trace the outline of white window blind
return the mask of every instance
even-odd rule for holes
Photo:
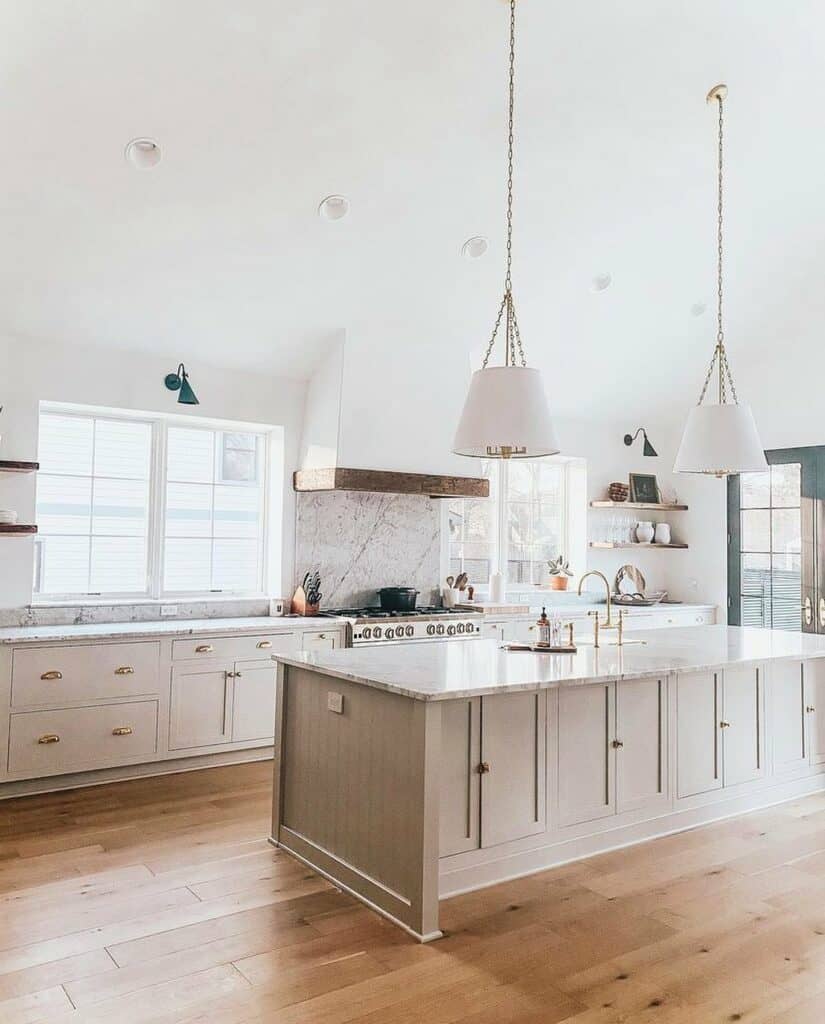
[[[35,582],[35,593],[55,595],[118,594],[146,594],[148,590],[148,537],[150,513],[150,474],[153,426],[148,422],[43,413],[40,420],[39,473],[37,484],[37,517],[40,547]]]
[[[34,594],[45,599],[69,599],[89,596],[116,597],[194,595],[213,593],[253,594],[263,592],[265,539],[266,434],[185,425],[159,418],[141,418],[49,409],[41,409],[39,448],[40,472],[37,482],[37,520],[39,527],[35,564]]]
[[[165,511],[164,588],[167,592],[239,591],[251,592],[261,589],[263,496],[262,477],[262,438],[252,434],[170,427],[168,431]]]

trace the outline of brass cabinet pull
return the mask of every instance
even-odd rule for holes
[[[240,678],[243,674],[239,671],[227,671],[225,674],[227,678]]]
[[[62,673],[56,670],[52,670],[46,672],[41,675],[41,680],[59,680],[63,678]]]
[[[477,770],[479,774],[488,774],[491,770],[491,766],[487,761],[480,763]]]
[[[806,712],[810,714],[815,713],[816,709],[814,706],[809,705],[807,706],[806,707]]]
[[[623,742],[618,740],[619,739],[614,739],[612,742],[612,746],[614,749],[618,749],[623,748],[624,745]]]
[[[322,633],[318,635],[318,639],[323,640],[327,639],[326,638],[326,634],[324,633]]]
[[[112,736],[125,736],[132,735],[133,731],[132,727],[126,726],[121,727],[117,727],[112,730]]]
[[[197,653],[210,653],[214,651],[213,645],[209,644],[204,644],[196,646],[195,651]]]
[[[51,744],[60,742],[60,737],[56,734],[47,734],[42,736],[38,740],[38,744],[44,745],[47,744]]]
[[[723,720],[724,721],[720,721],[720,728],[725,729],[730,727],[731,723]]]
[[[131,675],[135,673],[135,669],[131,666],[121,666],[116,668],[114,674],[122,676],[127,675]]]
[[[257,649],[268,649],[272,647],[272,642],[268,640],[261,640],[256,644]]]

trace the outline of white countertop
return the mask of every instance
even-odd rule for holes
[[[763,661],[825,657],[825,636],[721,625],[681,627],[635,632],[632,638],[646,643],[595,648],[580,646],[574,655],[504,651],[498,640],[408,644],[285,655],[273,655],[273,659],[288,665],[311,668],[327,675],[420,700],[442,700],[513,691],[582,684],[754,664]]]
[[[319,629],[339,627],[346,620],[329,617],[278,617],[258,616],[252,617],[144,621],[136,622],[10,627],[0,628],[0,644],[11,645],[49,641],[144,639],[228,633],[235,634],[271,632],[290,632],[297,629]]]

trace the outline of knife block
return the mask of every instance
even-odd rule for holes
[[[306,594],[302,586],[298,586],[292,597],[291,604],[291,614],[310,617],[318,615],[319,609],[319,604],[308,604]]]

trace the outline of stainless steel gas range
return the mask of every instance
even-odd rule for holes
[[[355,647],[399,643],[478,639],[481,635],[482,614],[477,612],[437,607],[421,607],[411,612],[390,612],[377,608],[366,608],[327,610],[319,614],[347,619],[348,631],[348,645]]]

